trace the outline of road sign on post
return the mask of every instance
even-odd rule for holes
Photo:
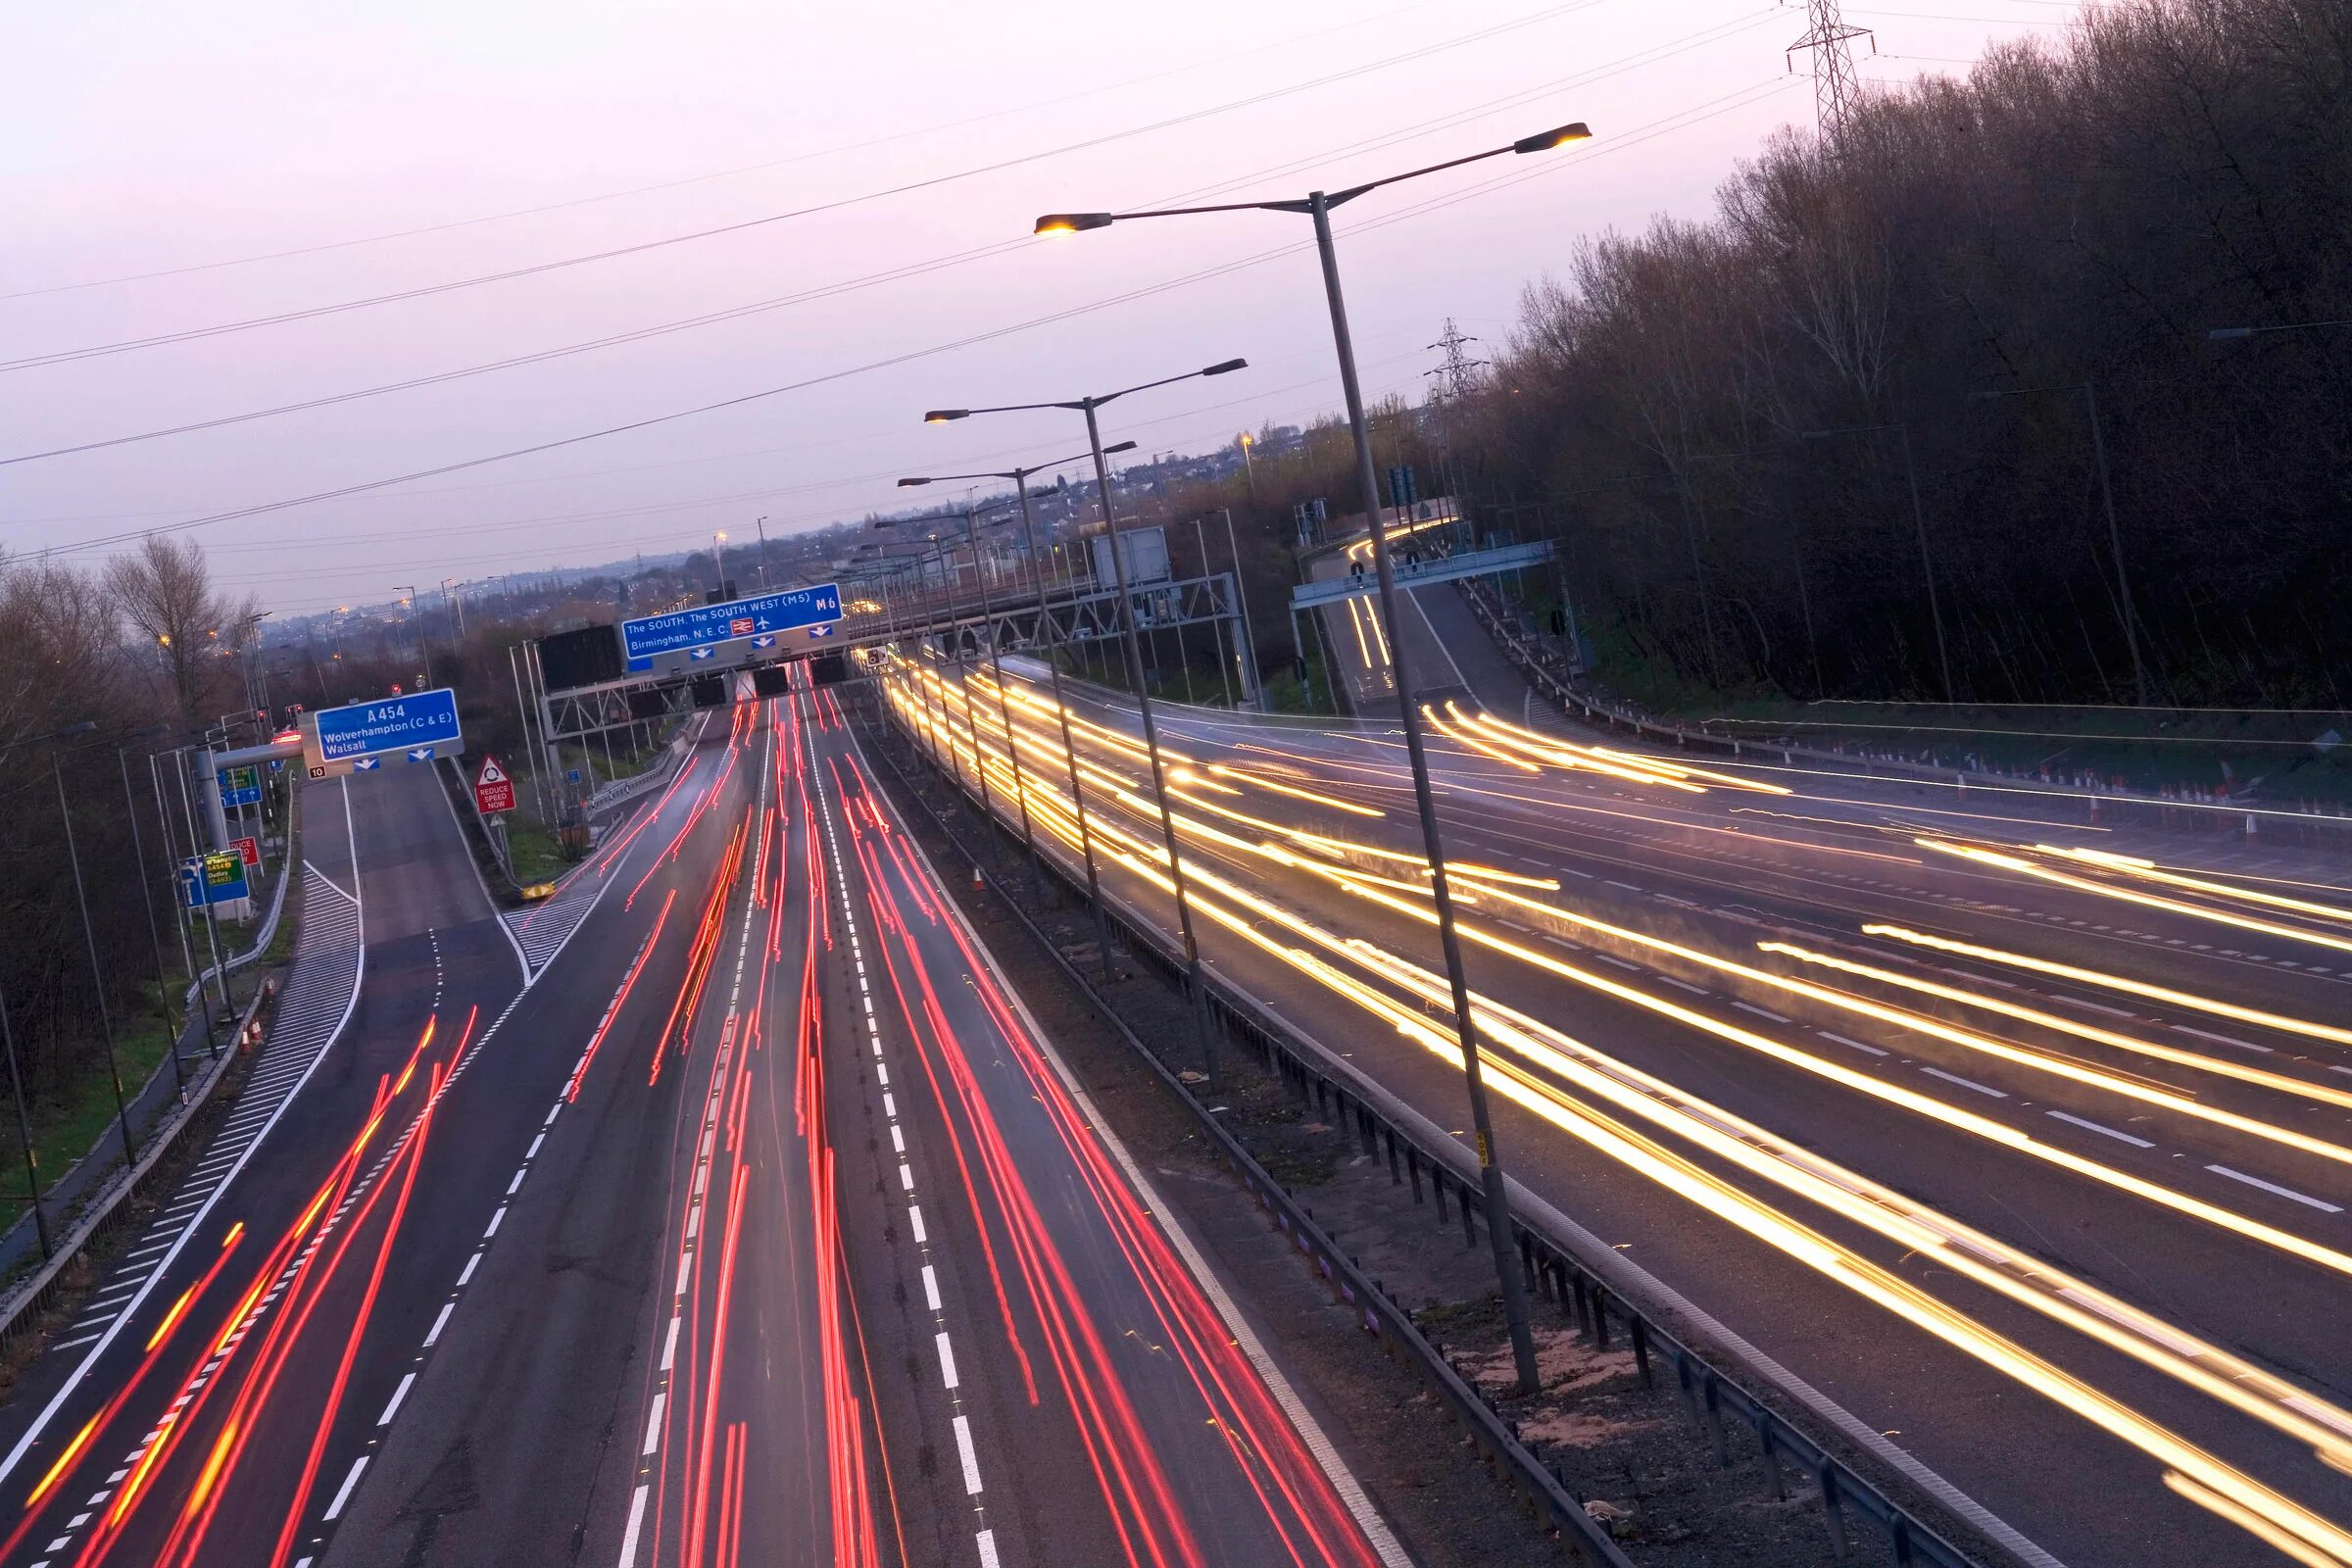
[[[235,838],[231,842],[231,849],[239,858],[244,866],[257,868],[261,863],[261,856],[258,838],[251,836]]]
[[[477,811],[483,815],[512,811],[516,808],[513,781],[500,765],[494,756],[485,755],[473,782]]]
[[[307,773],[314,779],[374,769],[383,757],[401,757],[416,762],[459,755],[465,750],[453,689],[439,688],[302,714],[301,718]]]
[[[688,654],[780,632],[835,622],[841,618],[839,586],[828,583],[618,621],[616,629],[625,665],[632,669],[645,669],[661,655]]]
[[[191,908],[242,900],[250,896],[244,862],[239,854],[232,850],[191,858],[181,862],[180,875],[184,905]]]
[[[258,767],[250,764],[217,770],[221,803],[224,808],[234,808],[259,804],[261,800],[261,788]]]

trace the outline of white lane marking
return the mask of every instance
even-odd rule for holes
[[[1789,1018],[1758,1004],[1735,999],[1732,1005],[1782,1024],[1792,1022]]]
[[[957,1414],[953,1422],[968,1495],[978,1495],[983,1490],[967,1417]]]
[[[1992,1098],[2009,1098],[2006,1092],[1981,1083],[1971,1079],[1931,1066],[1925,1066],[1920,1069],[1928,1074]]]
[[[1890,1054],[1886,1051],[1835,1032],[1824,1029],[1815,1031],[1822,1037],[1878,1057],[1886,1057]]]
[[[959,1387],[959,1381],[950,1337],[944,1330],[935,1334],[935,1345],[941,1362],[945,1387],[952,1391]]]
[[[666,1390],[657,1390],[654,1395],[649,1409],[649,1414],[640,1457],[649,1457],[654,1454],[659,1444],[666,1398]]]
[[[927,1244],[927,1238],[919,1205],[909,1204],[908,1213],[912,1235],[918,1246]]]
[[[376,1423],[379,1427],[389,1425],[414,1383],[416,1374],[412,1370],[404,1376]]]
[[[468,1284],[483,1254],[478,1248],[468,1258],[457,1281],[457,1287],[461,1289]]]
[[[2155,1147],[2151,1142],[2071,1113],[2055,1109],[2045,1112],[2050,1116],[2074,1125],[2143,1150]]]
[[[620,1568],[633,1568],[649,1491],[648,1485],[641,1483],[635,1489],[618,1560]]]
[[[667,1372],[672,1369],[680,1326],[680,1319],[673,1315],[668,1326],[663,1353],[661,1362],[661,1371]]]
[[[2194,1037],[2261,1054],[2274,1054],[2274,1048],[2264,1045],[2181,1024],[2175,1024],[2171,1026],[2175,1031],[2190,1035]]]
[[[435,1345],[454,1309],[455,1301],[451,1300],[443,1304],[422,1344],[426,1348]]]
[[[937,1312],[943,1308],[935,1269],[931,1264],[925,1263],[921,1271],[927,1304],[930,1310]]]
[[[2060,992],[2052,992],[2052,999],[2060,1004],[2122,1018],[2135,1018],[2136,1014],[2125,1009]]]
[[[1655,977],[1665,983],[1676,987],[1693,995],[1706,996],[1711,994],[1706,988],[1669,975],[1659,975]]]
[[[2210,1171],[2330,1214],[2344,1212],[2341,1206],[2214,1162],[2205,1167]]]
[[[983,1568],[1000,1568],[1000,1561],[993,1536],[993,1530],[983,1529],[977,1533],[976,1542]]]
[[[368,1461],[368,1455],[363,1453],[355,1459],[342,1484],[322,1516],[323,1520],[331,1522],[337,1518],[348,1500]]]

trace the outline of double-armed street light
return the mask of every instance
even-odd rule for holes
[[[1246,359],[1236,358],[1181,374],[1079,399],[975,409],[938,409],[925,413],[925,423],[945,423],[977,415],[1054,409],[1081,412],[1085,419],[1102,507],[1107,550],[1113,564],[1119,617],[1139,707],[1186,961],[1188,985],[1208,1083],[1213,1089],[1217,1082],[1217,1053],[1176,833],[1167,803],[1164,775],[1140,639],[1098,418],[1100,408],[1128,395],[1200,377],[1213,377],[1248,368]]]
[[[1098,935],[1099,959],[1106,982],[1113,978],[1111,947],[1075,756],[1075,747],[1058,667],[1057,649],[1047,641],[1047,664],[1055,707],[1079,840]],[[1091,452],[1044,464],[979,473],[901,477],[899,487],[916,487],[938,482],[990,478],[1009,480],[1016,486],[1024,548],[1030,561],[1036,597],[1038,638],[1045,643],[1051,623],[1043,560],[1038,554],[1027,481],[1033,474],[1089,457]],[[1133,450],[1137,444],[1130,439],[1102,449],[1103,457]],[[1016,751],[1008,710],[1005,714],[1008,750]],[[998,677],[1001,703],[1005,693],[1000,665]],[[1029,824],[1024,805],[1023,821],[1024,839],[1029,839]],[[1029,840],[1032,858],[1037,854],[1033,840]]]
[[[1433,903],[1447,975],[1476,1138],[1482,1187],[1501,1298],[1510,1332],[1519,1388],[1533,1393],[1539,1376],[1524,1289],[1513,1244],[1508,1194],[1494,1143],[1422,735],[1421,719],[1407,666],[1369,431],[1338,270],[1329,211],[1376,189],[1506,154],[1538,154],[1590,138],[1589,127],[1580,121],[1494,148],[1334,191],[1312,191],[1302,198],[1126,212],[1067,212],[1041,216],[1033,231],[1046,236],[1076,233],[1133,220],[1253,211],[1305,215],[1312,220],[1357,463],[1357,475],[1378,580],[1378,591],[1427,858],[1431,868]]]

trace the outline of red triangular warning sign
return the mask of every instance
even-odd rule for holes
[[[495,785],[507,782],[508,775],[501,769],[495,758],[485,755],[475,782],[478,786]]]

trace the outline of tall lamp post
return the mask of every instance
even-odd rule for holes
[[[1065,758],[1066,770],[1098,936],[1099,958],[1106,983],[1114,978],[1107,918],[1102,903],[1098,870],[1087,821],[1070,724],[1054,649],[1049,645],[1047,662]],[[1016,485],[1023,534],[1023,547],[1030,561],[1036,592],[1039,638],[1046,638],[1050,622],[1044,564],[1037,551],[1027,479],[1038,472],[1092,455],[1083,454],[1050,463],[982,473],[906,477],[899,480],[901,488],[939,482],[986,478],[1008,479]],[[1103,449],[1105,456],[1135,449],[1132,439]],[[1006,720],[1009,745],[1010,719],[1007,713]],[[998,677],[1003,692],[1001,666]]]
[[[1873,434],[1892,430],[1898,433],[1935,636],[1944,701],[1948,704],[1956,702],[1956,691],[1950,667],[1944,625],[1940,612],[1938,591],[1926,528],[1908,421],[1800,431],[1801,440],[1818,441],[1843,435]]]
[[[1971,396],[1981,402],[2046,393],[2082,393],[2084,398],[2102,504],[2110,541],[2111,562],[2118,597],[2119,615],[2133,675],[2135,706],[2146,707],[2151,693],[2137,635],[2137,614],[2132,596],[2113,499],[2111,480],[2094,384],[2087,380],[2076,384],[2041,387],[1979,390]]]
[[[1069,234],[1130,220],[1243,211],[1265,211],[1306,216],[1312,220],[1357,463],[1357,478],[1373,550],[1381,606],[1432,883],[1433,904],[1450,991],[1475,1133],[1490,1237],[1521,1392],[1532,1394],[1540,1382],[1524,1288],[1514,1250],[1507,1186],[1497,1159],[1422,735],[1420,716],[1404,656],[1391,561],[1361,388],[1345,307],[1329,215],[1333,208],[1389,185],[1506,154],[1540,154],[1591,136],[1581,121],[1508,144],[1331,192],[1313,191],[1303,198],[1120,213],[1062,213],[1040,216],[1033,228],[1038,235]]]
[[[72,873],[91,969],[100,1024],[126,1164],[135,1157],[136,1146],[129,1128],[109,1007],[105,997],[105,977],[98,954],[86,897],[58,749],[51,747],[50,758]],[[88,734],[97,728],[93,720],[81,720],[54,734],[52,741]],[[176,1070],[178,1064],[175,1042],[171,1049]]]
[[[432,684],[431,678],[429,645],[420,622],[417,622],[417,633],[422,670],[426,687],[430,688]],[[403,595],[403,606],[411,611],[411,621],[416,621],[417,609],[416,602],[417,591],[416,585],[393,585],[396,591]]]
[[[1077,400],[977,409],[933,410],[925,414],[925,423],[942,423],[983,414],[1054,409],[1082,412],[1102,503],[1107,551],[1112,560],[1125,648],[1134,680],[1187,966],[1188,985],[1208,1086],[1216,1088],[1218,1058],[1175,828],[1168,806],[1163,768],[1117,521],[1110,501],[1109,476],[1097,415],[1102,406],[1130,394],[1200,377],[1215,376],[1248,368],[1246,359],[1235,358],[1197,370]]]

